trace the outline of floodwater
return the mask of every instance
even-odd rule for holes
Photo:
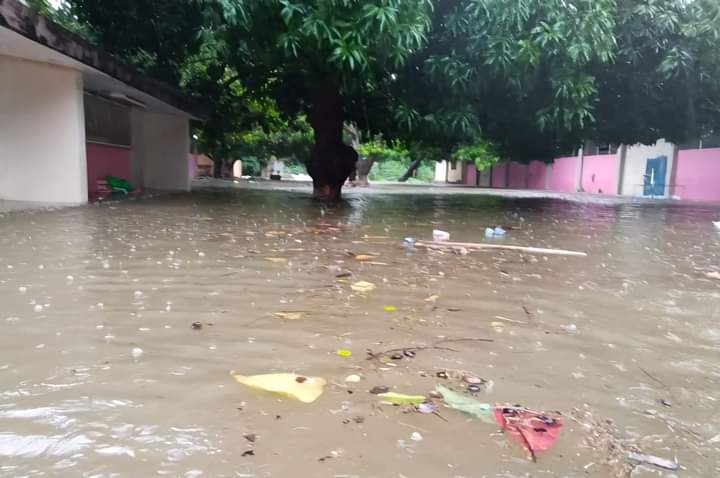
[[[720,477],[720,281],[705,275],[720,268],[720,236],[710,221],[720,219],[719,208],[665,204],[592,205],[545,199],[517,199],[462,195],[353,195],[340,207],[327,208],[296,192],[239,190],[182,195],[50,211],[12,211],[0,215],[0,477],[484,477]],[[493,382],[474,397],[493,404],[515,404],[564,415],[560,440],[532,463],[520,445],[498,429],[449,408],[439,408],[440,417],[384,404],[367,390],[383,384],[395,392],[426,395],[439,383],[461,386],[453,378],[466,372]],[[483,242],[485,226],[500,224],[509,229],[503,243],[587,251],[588,258],[479,252],[464,255],[403,248],[403,237],[429,238],[434,227],[450,232],[453,240]],[[323,396],[309,404],[245,387],[232,380],[231,371],[246,374],[291,372],[328,379]],[[679,461],[680,470],[622,466],[627,449]],[[366,353],[425,346],[402,360],[367,359]],[[363,294],[350,288],[357,281],[372,282],[377,288]],[[285,320],[273,314],[290,311],[300,320]],[[361,377],[359,384],[344,381],[352,373]],[[337,355],[338,348],[352,351],[350,358]],[[377,256],[362,262],[351,254]]]

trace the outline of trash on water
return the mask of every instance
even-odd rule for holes
[[[365,281],[360,281],[351,285],[352,290],[356,292],[365,293],[369,292],[375,289],[376,285],[372,283]]]
[[[284,263],[288,262],[288,259],[287,258],[277,257],[266,257],[265,260],[270,262],[277,263]]]
[[[341,357],[348,357],[352,356],[352,352],[350,350],[343,348],[341,348],[336,351],[336,354]]]
[[[640,463],[653,465],[657,467],[669,470],[679,470],[679,462],[666,459],[652,455],[630,452],[627,457],[629,460]]]
[[[383,310],[386,312],[393,312],[398,310],[399,309],[395,306],[389,305],[388,306],[384,306]]]
[[[506,236],[506,230],[504,230],[501,226],[497,226],[494,228],[489,228],[491,227],[486,228],[485,233],[486,238],[489,238],[502,237]]]
[[[383,402],[395,405],[418,405],[426,401],[426,397],[418,395],[408,395],[399,393],[391,392],[383,393],[377,395],[384,400]]]
[[[716,229],[720,230],[720,221],[713,221],[713,225],[714,225]]]
[[[136,359],[140,358],[143,354],[144,353],[142,349],[138,347],[134,347],[131,351],[131,353],[132,357]]]
[[[284,320],[300,320],[304,318],[304,312],[300,311],[283,311],[272,314],[277,318]]]
[[[711,271],[713,272],[708,272],[705,274],[707,278],[713,279],[720,280],[720,271]]]
[[[465,413],[475,417],[488,424],[493,424],[497,422],[493,417],[493,408],[490,404],[481,402],[475,399],[454,391],[442,385],[437,385],[436,390],[442,395],[444,402],[448,407]]]
[[[450,239],[450,235],[448,232],[440,230],[433,230],[433,241],[436,242],[442,242],[449,241]]]
[[[384,394],[389,392],[389,387],[387,386],[382,385],[380,386],[376,386],[369,390],[369,393],[376,395]]]
[[[410,247],[413,247],[417,241],[414,237],[405,237],[403,240],[403,245]]]
[[[248,376],[242,375],[233,375],[234,379],[239,383],[252,388],[266,391],[286,396],[300,401],[306,403],[311,403],[321,396],[327,382],[324,378],[303,376],[292,373],[279,373],[275,374],[265,374]]]
[[[376,257],[376,256],[365,254],[359,254],[354,256],[354,258],[358,261],[362,262],[371,261],[377,258]]]
[[[422,403],[421,403],[416,406],[416,410],[420,413],[427,414],[435,413],[437,409],[436,405],[434,403],[430,402],[424,402]]]
[[[361,381],[361,376],[354,374],[352,375],[350,375],[345,378],[345,382],[350,383],[357,383]]]
[[[494,409],[495,419],[502,429],[506,432],[529,453],[531,459],[535,462],[537,452],[548,450],[553,446],[559,437],[562,424],[560,417],[519,407],[505,407],[499,406]]]
[[[412,441],[421,441],[423,440],[423,436],[418,432],[413,432],[410,437]]]
[[[200,330],[203,328],[203,324],[201,322],[197,321],[198,322],[194,322],[191,324],[191,328],[194,330]]]

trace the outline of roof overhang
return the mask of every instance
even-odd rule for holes
[[[204,109],[178,90],[143,74],[123,62],[100,50],[88,42],[21,4],[16,0],[0,0],[0,55],[12,57],[70,68],[80,71],[83,76],[85,90],[99,95],[118,98],[125,97],[136,102],[135,106],[142,106],[149,111],[185,116],[194,119],[200,119],[206,116]]]

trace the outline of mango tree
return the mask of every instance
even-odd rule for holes
[[[314,148],[306,166],[312,179],[315,197],[334,199],[340,198],[342,186],[354,169],[358,156],[354,149],[343,142],[343,127],[348,99],[353,96],[370,94],[413,54],[424,47],[429,33],[432,4],[429,0],[377,0],[371,1],[337,0],[217,0],[222,22],[217,28],[226,29],[226,39],[235,46],[238,71],[245,65],[252,65],[252,70],[244,80],[250,85],[256,85],[276,98],[283,108],[307,109],[314,132]]]

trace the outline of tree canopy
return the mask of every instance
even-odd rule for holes
[[[61,12],[63,21],[149,73],[183,87],[210,103],[212,114],[199,131],[206,149],[216,156],[232,155],[243,147],[243,133],[284,128],[282,123],[305,114],[314,132],[314,148],[305,161],[319,195],[337,196],[358,155],[342,141],[343,122],[353,121],[370,136],[379,133],[417,148],[433,148],[448,157],[548,159],[579,146],[584,138],[614,143],[652,142],[661,137],[680,142],[720,131],[720,3],[710,0],[367,0],[67,0]],[[32,0],[42,8],[45,0]]]

